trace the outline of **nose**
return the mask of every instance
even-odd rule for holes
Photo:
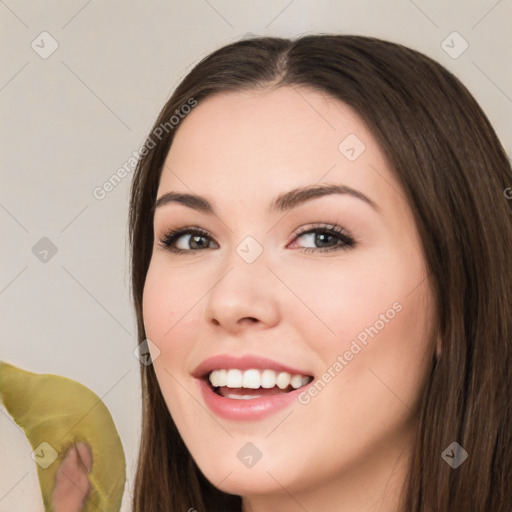
[[[206,298],[206,304],[204,312],[206,322],[216,329],[222,329],[232,334],[238,333],[246,328],[263,329],[271,327],[278,323],[280,315],[280,310],[277,292],[277,280],[267,266],[264,253],[251,263],[246,262],[234,250],[219,272],[211,289]]]

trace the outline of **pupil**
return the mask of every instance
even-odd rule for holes
[[[333,237],[332,236],[332,235],[324,233],[317,234],[317,235],[314,243],[320,244],[318,245],[322,246],[322,243],[325,242],[325,238]]]
[[[315,236],[315,243],[321,247],[323,244],[328,246],[329,239],[334,236],[329,234],[324,233],[320,233]],[[191,246],[197,245],[199,247],[191,247],[194,248],[201,248],[205,247],[205,244],[198,243],[198,240],[203,240],[203,243],[206,239],[203,235],[194,235],[191,239]]]
[[[191,244],[192,246],[196,243],[198,239],[202,239],[205,240],[205,237],[201,235],[194,235],[191,239]],[[193,248],[201,248],[205,245],[203,244],[199,244],[198,243],[199,247],[192,247]]]

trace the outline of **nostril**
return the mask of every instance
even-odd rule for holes
[[[259,321],[256,318],[252,317],[245,317],[240,320],[240,322],[245,323],[243,322],[255,323]]]

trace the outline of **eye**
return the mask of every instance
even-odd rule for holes
[[[302,247],[301,250],[306,253],[315,252],[325,252],[356,247],[357,243],[353,236],[343,228],[339,226],[331,224],[322,224],[317,226],[302,227],[297,231],[294,241],[298,239],[303,239],[314,244],[319,245],[319,247]],[[188,227],[169,231],[160,241],[160,246],[176,254],[195,253],[210,248],[216,248],[211,246],[212,239],[207,232],[199,228]]]
[[[318,252],[325,252],[356,247],[357,243],[353,236],[346,230],[338,225],[330,224],[323,224],[311,227],[301,227],[296,234],[296,239],[303,239],[318,247],[303,247],[302,249],[305,253]]]
[[[176,254],[191,253],[207,248],[209,244],[204,242],[211,239],[207,233],[207,232],[199,228],[184,228],[182,229],[172,230],[165,235],[160,241],[160,246]],[[179,240],[183,238],[183,242]],[[179,247],[180,244],[183,247]]]

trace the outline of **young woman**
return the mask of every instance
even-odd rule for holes
[[[360,36],[310,35],[297,39],[255,38],[224,46],[201,61],[182,81],[161,112],[141,152],[132,187],[130,215],[133,296],[140,344],[151,352],[153,364],[141,364],[143,411],[142,435],[133,502],[134,512],[188,511],[429,512],[509,512],[512,505],[512,231],[511,168],[493,127],[466,88],[446,69],[422,54],[394,43]]]

